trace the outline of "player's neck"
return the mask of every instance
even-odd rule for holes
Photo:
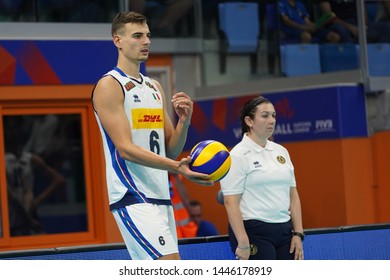
[[[140,78],[140,74],[139,72],[140,66],[136,64],[131,64],[127,63],[125,64],[118,61],[117,68],[121,69],[125,74],[132,77],[137,79]]]

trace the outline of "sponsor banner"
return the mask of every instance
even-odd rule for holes
[[[113,69],[117,61],[117,50],[112,41],[94,40],[83,41],[75,40],[0,40],[0,85],[48,85],[71,84],[95,84],[100,77],[107,72]],[[145,66],[143,62],[141,65],[141,72],[145,74]]]
[[[307,141],[327,139],[335,139],[353,137],[367,137],[367,123],[364,87],[357,85],[349,85],[347,86],[336,86],[292,91],[277,93],[259,93],[267,98],[274,104],[277,114],[277,120],[274,135],[275,142],[284,142]],[[220,141],[226,145],[232,147],[241,140],[241,126],[239,110],[245,102],[257,95],[250,95],[242,97],[223,98],[212,100],[205,100],[196,102],[188,139],[185,149],[190,149],[198,142],[209,139]]]

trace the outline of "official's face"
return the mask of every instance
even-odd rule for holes
[[[251,122],[252,129],[251,133],[254,133],[256,137],[260,138],[261,139],[267,139],[272,136],[275,127],[276,121],[276,113],[274,107],[271,103],[263,103],[259,105],[258,104],[257,109],[254,118]]]

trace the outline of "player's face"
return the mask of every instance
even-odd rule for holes
[[[149,47],[151,42],[150,39],[150,32],[149,28],[147,24],[141,24],[127,23],[124,28],[124,32],[118,34],[118,41],[117,46],[122,50],[123,54],[127,59],[132,60],[141,61],[147,61],[149,54]]]
[[[252,133],[256,134],[254,136],[258,137],[260,139],[267,139],[272,136],[275,127],[276,121],[276,113],[274,107],[271,103],[263,103],[259,105],[258,104],[257,109],[254,118],[252,121],[252,128],[251,133]]]

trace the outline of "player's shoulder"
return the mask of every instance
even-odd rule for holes
[[[147,82],[148,82],[152,85],[156,87],[155,89],[158,89],[159,92],[163,94],[163,90],[161,84],[156,80],[147,76],[142,76],[144,77],[144,81]]]
[[[114,87],[118,87],[120,85],[118,81],[114,76],[108,74],[103,76],[102,76],[99,80],[96,85],[96,88],[107,89],[107,88],[110,89]]]
[[[108,76],[104,76],[98,81],[93,90],[92,96],[92,100],[95,102],[99,102],[100,99],[103,103],[104,102],[108,100],[106,99],[119,98],[118,100],[122,100],[124,98],[124,94],[123,89],[119,81],[114,78],[114,77],[107,75]]]
[[[156,80],[152,78],[146,76],[146,79],[153,83],[158,87],[161,88],[161,84]]]

